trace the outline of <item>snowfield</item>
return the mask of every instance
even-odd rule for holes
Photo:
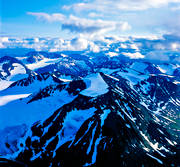
[[[33,70],[43,67],[44,67],[51,64],[54,64],[60,61],[62,59],[60,58],[53,59],[45,58],[44,59],[36,63],[28,64],[25,65],[30,69]]]
[[[29,96],[31,94],[18,94],[16,95],[10,95],[4,96],[0,96],[0,106],[6,105],[8,103],[18,99],[24,98]]]
[[[14,81],[1,80],[0,83],[0,91],[1,91],[9,87],[13,82]]]
[[[100,74],[99,73],[97,74],[93,74],[85,78],[84,80],[86,83],[87,88],[80,93],[83,95],[88,96],[95,97],[99,95],[104,94],[108,92],[108,86],[102,78]]]

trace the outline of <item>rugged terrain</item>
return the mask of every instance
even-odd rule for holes
[[[35,167],[39,166],[50,167],[60,166],[64,167],[75,166],[114,166],[137,167],[141,166],[150,167],[159,166],[176,167],[180,166],[180,67],[178,62],[164,62],[150,61],[139,59],[129,59],[121,55],[117,56],[110,56],[106,55],[106,51],[95,54],[84,52],[58,52],[54,53],[33,51],[21,56],[16,56],[10,55],[0,58],[0,82],[2,86],[0,94],[0,166],[4,167],[9,166],[22,166]],[[111,50],[116,49],[117,43],[111,46]]]

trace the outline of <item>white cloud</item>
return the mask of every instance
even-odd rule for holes
[[[72,5],[62,7],[67,10],[72,9],[77,12],[86,11],[94,11],[94,10],[107,13],[111,13],[115,12],[119,10],[133,11],[140,10],[145,10],[151,8],[157,8],[168,5],[168,4],[173,3],[180,3],[180,0],[102,0],[96,0],[92,1],[87,1],[84,3],[76,3]]]
[[[98,45],[94,44],[94,42],[89,41],[89,44],[90,48],[89,46],[90,51],[95,52],[95,53],[100,52],[100,49]]]
[[[75,17],[76,16],[71,15],[68,20],[63,22],[62,27],[62,29],[66,29],[72,32],[85,33],[100,33],[102,34],[109,31],[116,30],[125,31],[130,29],[131,28],[129,24],[126,22],[121,22],[109,21],[105,21],[100,19],[96,20],[87,19]]]
[[[105,55],[108,55],[111,57],[115,57],[118,56],[118,53],[114,52],[110,52]]]
[[[100,50],[100,49],[96,44],[95,45],[93,41],[90,41],[82,37],[78,37],[76,38],[75,38],[67,42],[64,46],[64,50],[76,51],[80,51],[87,50],[94,52],[99,52]]]
[[[128,48],[128,46],[127,45],[122,43],[121,45],[120,43],[120,47],[124,49]]]
[[[22,48],[34,49],[37,51],[47,51],[51,52],[64,51],[81,51],[86,50],[94,52],[99,52],[100,50],[100,48],[92,41],[86,38],[82,35],[79,36],[70,40],[64,40],[60,38],[20,38],[22,39],[15,37],[16,38],[6,37],[0,37],[0,48],[17,48],[15,47]]]
[[[87,15],[92,18],[98,17],[102,17],[104,15],[93,12],[91,12]]]
[[[134,52],[136,53],[121,53],[127,57],[131,58],[132,59],[140,59],[145,57],[145,56],[138,52]]]
[[[4,43],[8,43],[9,41],[8,37],[0,37],[0,48],[5,48]]]
[[[88,45],[88,41],[86,39],[80,38],[75,38],[71,40],[71,48],[68,48],[68,50],[78,50],[79,51],[87,49]]]
[[[5,48],[5,47],[0,41],[0,48]]]
[[[61,22],[62,26],[60,27],[64,30],[69,30],[70,32],[81,33],[89,34],[93,35],[95,33],[102,34],[106,32],[115,30],[124,31],[131,29],[131,27],[127,22],[123,21],[116,22],[114,21],[106,21],[99,19],[94,20],[92,19],[81,18],[71,15],[68,17],[65,16],[65,15],[58,13],[53,14],[41,13],[36,13],[28,12],[27,14],[37,17],[39,19],[46,20],[50,22],[58,21]]]
[[[58,21],[63,21],[67,18],[63,15],[64,14],[58,13],[49,14],[40,12],[38,13],[31,12],[27,12],[28,15],[31,15],[37,17],[39,19],[40,19],[51,22]]]
[[[131,49],[137,50],[138,52],[139,49],[137,44],[134,43],[130,45]]]
[[[145,33],[149,34],[150,32],[156,34],[172,33],[179,34],[180,24],[180,18],[179,14],[180,4],[180,0],[85,0],[80,3],[75,3],[71,5],[62,7],[65,9],[82,15],[86,14],[89,18],[106,18],[110,19],[112,18],[115,20],[122,19],[126,19],[127,22],[133,26],[133,30],[129,32],[134,33]]]
[[[180,43],[177,43],[175,42],[170,44],[171,50],[176,51],[180,50]]]
[[[77,37],[70,40],[64,40],[60,38],[21,38],[13,37],[15,38],[7,37],[0,38],[0,48],[27,48],[34,49],[40,51],[48,51],[52,52],[61,51],[84,51],[84,53],[93,52],[104,52],[106,55],[111,57],[116,56],[123,54],[123,55],[132,59],[143,59],[147,61],[171,62],[175,62],[180,63],[180,37],[171,35],[165,35],[159,39],[139,38],[135,38],[127,37],[123,38],[110,36],[96,39],[87,37],[84,33],[82,36],[82,34]],[[133,49],[135,53],[129,53]],[[122,52],[121,48],[124,48]]]
[[[8,37],[0,37],[0,42],[9,42],[9,41]]]

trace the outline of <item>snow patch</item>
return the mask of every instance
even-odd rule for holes
[[[45,58],[44,59],[36,63],[30,64],[25,65],[30,69],[33,70],[44,67],[51,64],[54,64],[60,61],[62,59],[60,58],[53,59]]]
[[[108,117],[108,116],[111,111],[112,110],[104,110],[104,112],[101,116],[101,128],[104,124],[105,119]]]
[[[163,164],[163,162],[157,158],[147,153],[146,153],[148,156],[154,159],[161,164]]]
[[[87,89],[83,90],[80,94],[87,96],[95,97],[99,95],[104,94],[108,92],[108,86],[102,78],[100,74],[98,73],[99,74],[95,74],[89,75],[89,76],[84,79],[86,80],[84,80],[87,86]]]
[[[15,100],[27,97],[31,94],[18,94],[16,95],[10,95],[4,96],[0,96],[0,106],[6,105],[8,103]]]
[[[9,87],[13,82],[14,81],[10,81],[2,80],[0,82],[0,91],[1,91]]]
[[[95,112],[96,108],[89,108],[91,109],[83,110],[74,110],[68,113],[65,119],[63,124],[64,130],[64,136],[75,135],[76,133],[84,122],[86,120],[92,116],[93,116],[94,112]]]

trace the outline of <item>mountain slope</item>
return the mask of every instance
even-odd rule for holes
[[[168,63],[153,61],[147,61],[143,59],[130,59],[122,54],[126,51],[133,55],[135,51],[131,48],[120,48],[120,43],[112,44],[108,44],[104,43],[104,49],[98,53],[84,52],[75,52],[71,51],[55,53],[33,51],[25,55],[14,58],[8,57],[0,58],[0,87],[6,82],[11,82],[9,87],[0,92],[0,166],[24,166],[33,167],[42,166],[46,167],[55,166],[98,166],[114,166],[135,167],[143,166],[147,167],[158,166],[180,166],[180,117],[179,113],[180,103],[179,65],[174,61]]]
[[[58,79],[53,76],[54,82],[48,82],[48,86],[40,89],[38,86],[40,85],[39,83],[35,85],[37,90],[31,94],[26,94],[30,96],[24,98],[17,94],[17,99],[12,99],[11,101],[7,101],[3,103],[1,102],[0,118],[1,117],[0,123],[1,127],[0,128],[0,133],[2,137],[0,143],[0,154],[5,155],[9,153],[13,153],[17,151],[18,141],[26,135],[33,124],[39,121],[42,121],[48,118],[53,112],[55,110],[67,103],[68,103],[74,99],[80,91],[86,88],[86,86],[84,82],[80,80],[70,82],[64,82]],[[9,92],[9,89],[15,89],[15,92],[18,93],[17,90],[22,91],[33,91],[27,87],[28,85],[19,87],[19,84],[15,84],[6,90],[2,91],[4,94]],[[34,82],[30,83],[30,88],[38,81],[33,79]],[[41,76],[46,76],[46,80],[52,77],[52,75],[48,75],[48,78],[45,74]],[[44,80],[41,79],[43,86],[45,86]],[[19,133],[13,131],[18,128]],[[10,147],[6,147],[6,143],[9,141],[8,146]],[[4,96],[0,96],[1,101]],[[21,80],[23,84],[24,80]],[[12,131],[10,134],[10,130]]]
[[[132,87],[127,80],[121,77],[117,78],[101,73],[99,77],[108,85],[108,91],[102,92],[93,96],[88,96],[80,91],[75,98],[71,102],[67,103],[58,109],[46,120],[35,124],[31,127],[31,131],[24,142],[20,143],[19,151],[15,155],[17,161],[24,163],[29,166],[37,166],[41,165],[46,166],[120,166],[179,166],[179,150],[178,131],[173,130],[171,125],[172,121],[165,118],[149,109],[146,104],[147,102],[151,103],[146,95],[140,94],[134,89]],[[165,82],[159,82],[155,84],[166,88],[170,85],[163,85]],[[80,88],[82,87],[81,82],[76,83]],[[88,89],[87,81],[85,81],[86,87]],[[176,102],[178,102],[178,98],[177,96]],[[160,89],[161,93],[164,91]],[[175,83],[171,86],[174,87]],[[170,105],[169,107],[175,107]],[[96,86],[101,87],[101,85]]]

